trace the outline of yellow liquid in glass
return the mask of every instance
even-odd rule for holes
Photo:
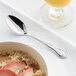
[[[54,7],[60,8],[65,6],[69,4],[71,0],[45,0],[48,4]]]

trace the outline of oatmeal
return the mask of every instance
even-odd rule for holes
[[[43,73],[40,69],[40,67],[38,63],[36,63],[38,62],[34,60],[28,53],[20,51],[7,51],[0,53],[0,75],[5,76],[3,75],[2,75],[2,71],[5,75],[5,70],[7,75],[8,76],[17,76],[15,75],[20,76],[26,76],[24,75],[29,76],[46,76],[45,73]],[[12,75],[8,75],[8,71],[9,73]]]

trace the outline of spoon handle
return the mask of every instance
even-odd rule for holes
[[[64,52],[62,52],[64,51],[60,49],[53,46],[48,43],[46,43],[40,40],[33,36],[29,35],[27,36],[29,36],[42,43],[48,47],[53,50],[53,51],[59,58],[64,59],[66,58],[66,56]]]

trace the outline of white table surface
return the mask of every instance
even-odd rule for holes
[[[32,1],[28,0],[4,0],[6,2],[12,6],[16,9],[23,13],[24,14],[29,16],[33,19],[36,20],[36,21],[44,26],[44,25],[41,20],[39,16],[39,12],[40,8],[42,5],[43,3],[44,5],[44,0],[30,0]],[[57,33],[61,36],[75,44],[76,44],[76,33],[75,35],[76,31],[76,0],[72,0],[72,2],[70,4],[71,8],[72,6],[73,12],[73,21],[70,23],[72,24],[70,24],[66,27],[58,29],[49,28],[48,30],[51,30]],[[3,1],[3,0],[2,0],[2,1]]]
[[[34,31],[32,30],[29,28],[28,30],[30,29],[31,31],[27,31],[30,33],[32,32],[33,35],[42,40],[49,42],[49,43],[57,46],[62,48],[67,55],[68,56],[67,59],[62,60],[57,57],[51,52],[49,51],[51,50],[44,45],[33,39],[28,38],[30,37],[20,36],[16,36],[15,34],[11,33],[7,26],[6,21],[5,23],[5,19],[7,12],[4,12],[7,10],[8,12],[8,9],[4,9],[6,8],[1,5],[0,6],[0,11],[1,9],[0,14],[0,42],[9,41],[14,41],[23,43],[33,47],[34,48],[42,55],[46,62],[48,67],[48,71],[49,75],[47,76],[76,76],[76,53],[75,49],[76,50],[75,42],[76,43],[75,37],[76,39],[75,32],[76,32],[75,29],[75,15],[76,17],[75,13],[75,9],[76,7],[74,7],[75,5],[76,0],[75,2],[75,0],[73,0],[72,5],[74,13],[74,18],[72,23],[66,27],[61,29],[56,29],[50,28],[50,30],[54,31],[60,36],[64,38],[64,40],[63,40],[59,37],[54,34],[50,31],[49,30],[45,30],[41,27],[37,25],[38,26],[34,25],[32,25],[29,27],[33,26],[36,26],[37,28],[37,29],[34,27],[33,27]],[[27,1],[29,0],[4,0],[8,2],[6,3],[10,3],[11,5],[25,14],[26,14],[25,9],[24,11],[25,7],[25,1],[29,2]],[[30,10],[34,10],[35,9],[31,9],[27,10],[27,12]],[[32,19],[33,14],[31,14],[31,17]],[[35,1],[36,3],[36,0],[32,0],[33,2]],[[35,34],[34,32],[35,30],[36,32]],[[43,5],[43,0],[42,3]],[[28,5],[27,2],[26,4]],[[27,13],[28,14],[29,14],[31,13]],[[39,2],[38,4],[40,4]],[[30,20],[29,22],[31,22]],[[39,32],[38,30],[39,30],[40,30]],[[37,30],[38,32],[37,34]],[[68,43],[67,41],[68,39]],[[36,15],[35,16],[36,18]]]

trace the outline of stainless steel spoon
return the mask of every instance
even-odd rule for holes
[[[10,29],[14,32],[19,35],[26,35],[27,37],[27,35],[37,40],[42,43],[48,47],[53,50],[53,51],[59,58],[64,59],[66,58],[66,56],[64,52],[62,51],[64,50],[62,50],[50,45],[51,44],[48,44],[40,40],[35,37],[31,36],[33,35],[28,35],[27,33],[25,24],[19,19],[17,17],[10,15],[9,15],[6,17],[6,21]]]

